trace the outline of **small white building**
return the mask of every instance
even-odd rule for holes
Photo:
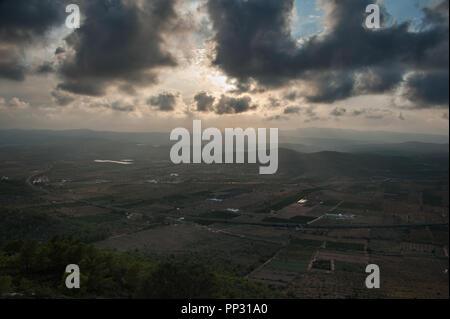
[[[44,176],[40,176],[42,177],[38,177],[33,180],[32,184],[41,184],[48,183],[49,181],[48,177]]]

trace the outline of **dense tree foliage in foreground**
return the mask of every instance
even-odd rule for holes
[[[99,241],[106,238],[109,233],[101,226],[92,224],[79,219],[63,217],[58,215],[56,211],[47,212],[48,208],[20,208],[12,206],[8,206],[0,205],[0,245],[13,240],[31,240],[46,241],[57,235],[66,234],[72,237],[88,243]]]
[[[278,297],[279,293],[261,284],[254,283],[235,276],[225,271],[219,271],[196,257],[174,257],[161,260],[152,260],[137,253],[130,253],[126,254],[102,250],[70,238],[57,236],[45,243],[39,243],[35,241],[14,241],[3,245],[0,249],[0,293],[3,297],[20,296],[24,297],[91,298],[257,298]],[[81,271],[81,288],[69,290],[65,285],[65,267],[70,264],[78,264]]]

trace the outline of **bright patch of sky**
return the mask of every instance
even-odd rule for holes
[[[412,27],[415,28],[419,27],[420,24],[423,17],[422,9],[427,6],[436,2],[432,0],[384,0],[384,3],[388,12],[390,13],[397,23],[400,23],[408,21],[412,22]]]
[[[410,31],[414,32],[419,30],[423,28],[422,21],[424,15],[422,9],[428,6],[432,6],[438,3],[434,0],[385,0],[383,1],[388,12],[391,16],[391,18],[388,22],[388,26],[393,23],[397,23],[410,22]]]
[[[324,14],[324,10],[323,10],[317,6],[317,0],[295,0],[295,12],[293,13],[292,26],[292,36],[295,38],[301,38],[310,36],[314,34],[320,33],[323,29],[322,22],[322,18]]]
[[[317,34],[323,31],[322,19],[325,13],[318,5],[318,0],[295,0],[295,12],[293,13],[292,26],[292,36],[295,38],[302,38]],[[388,23],[400,23],[410,21],[412,30],[416,30],[420,27],[423,16],[422,9],[437,2],[434,0],[377,0],[380,2],[384,2],[387,10],[392,17]],[[377,1],[373,0],[375,4]]]

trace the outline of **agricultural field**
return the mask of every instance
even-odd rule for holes
[[[293,152],[281,153],[280,174],[269,176],[258,175],[255,165],[237,165],[223,166],[209,165],[175,166],[163,155],[163,146],[140,146],[125,144],[116,155],[109,150],[80,151],[75,158],[56,151],[50,155],[22,154],[21,161],[11,153],[1,155],[6,158],[0,163],[0,175],[9,177],[0,182],[0,245],[16,239],[46,241],[57,235],[68,235],[106,251],[122,253],[138,252],[156,259],[189,256],[202,259],[243,279],[263,285],[293,298],[448,298],[448,197],[445,193],[449,189],[438,173],[424,177],[414,166],[408,174],[391,172],[391,179],[375,171],[367,176],[349,176],[323,175],[321,169],[304,174],[284,156],[293,156]],[[381,268],[382,288],[376,291],[365,289],[366,265],[377,263]],[[134,159],[126,165],[103,161],[95,162],[97,158]]]

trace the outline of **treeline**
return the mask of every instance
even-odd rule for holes
[[[22,239],[27,240],[47,241],[56,235],[67,234],[75,238],[88,243],[102,240],[106,238],[109,234],[108,230],[96,224],[90,223],[80,219],[59,217],[56,213],[51,214],[38,208],[19,208],[12,206],[6,206],[0,205],[0,245],[10,241]]]
[[[42,244],[35,241],[12,241],[0,247],[0,294],[3,298],[22,297],[29,298],[184,298],[271,298],[282,297],[280,292],[265,285],[252,282],[215,267],[196,257],[169,257],[159,260],[155,260],[135,252],[123,253],[101,250],[95,247],[67,237],[57,236]],[[65,285],[65,269],[68,264],[77,264],[80,268],[80,289],[67,289]]]

